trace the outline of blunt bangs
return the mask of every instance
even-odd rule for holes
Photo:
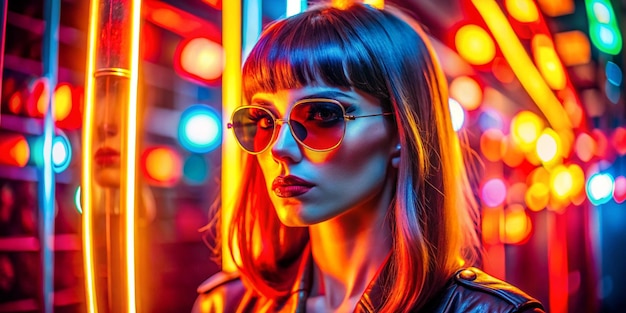
[[[374,8],[358,7],[349,13],[338,8],[326,8],[307,11],[289,19],[276,22],[266,29],[245,62],[242,73],[243,83],[243,96],[249,102],[253,95],[260,92],[274,93],[282,89],[295,89],[310,85],[324,84],[336,87],[353,87],[369,93],[380,99],[387,99],[389,95],[381,68],[368,42],[363,42],[361,34],[371,31],[364,27],[356,28],[354,21],[347,21],[356,17],[360,19],[372,19],[376,13]],[[364,21],[364,25],[369,23]]]

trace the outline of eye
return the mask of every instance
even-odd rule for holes
[[[307,120],[310,120],[318,122],[330,122],[338,120],[343,119],[343,112],[340,107],[336,104],[332,103],[317,103],[313,105],[310,105],[307,115]]]
[[[267,112],[264,110],[256,108],[251,108],[249,111],[248,117],[253,123],[257,125],[258,128],[265,129],[270,129],[274,127],[274,120],[272,116]]]

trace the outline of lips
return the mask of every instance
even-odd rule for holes
[[[99,165],[111,165],[119,163],[119,161],[120,155],[118,151],[114,149],[106,147],[104,147],[97,150],[94,157],[95,162]]]
[[[272,184],[272,189],[275,194],[279,197],[284,198],[296,197],[304,194],[314,187],[315,185],[298,177],[289,175],[290,176],[280,176],[275,178]]]

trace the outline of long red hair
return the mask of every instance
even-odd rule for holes
[[[382,10],[357,3],[344,7],[319,6],[273,24],[266,29],[249,55],[243,67],[243,97],[248,102],[255,93],[300,88],[319,81],[332,86],[357,88],[379,98],[385,110],[393,112],[402,148],[394,201],[388,214],[393,240],[389,279],[382,282],[387,297],[377,310],[388,312],[404,312],[420,308],[440,290],[461,264],[472,265],[479,260],[476,204],[470,191],[459,140],[452,128],[448,106],[447,83],[427,38],[415,21],[390,7]],[[270,201],[264,179],[255,156],[245,155],[241,187],[227,241],[239,254],[236,259],[245,283],[266,297],[279,298],[287,295],[296,277],[297,265],[309,240],[307,229],[286,227],[281,224]]]

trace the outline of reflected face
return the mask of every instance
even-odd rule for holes
[[[348,212],[368,212],[379,209],[386,210],[389,203],[381,200],[383,192],[395,183],[395,170],[391,162],[394,157],[398,157],[395,125],[382,115],[352,120],[347,120],[343,140],[339,146],[333,150],[320,152],[307,149],[295,139],[287,124],[279,124],[275,139],[265,151],[256,156],[263,173],[270,198],[282,223],[288,226],[309,226],[329,220]],[[379,100],[361,91],[323,86],[311,86],[298,89],[281,90],[276,93],[258,93],[253,96],[251,104],[265,107],[279,119],[283,119],[290,114],[292,108],[296,102],[309,98],[335,99],[344,107],[347,115],[357,116],[382,113]],[[318,113],[316,117],[326,116]]]
[[[94,156],[93,154],[94,179],[101,187],[112,187],[119,188],[121,180],[120,160],[121,138],[121,107],[125,102],[125,98],[126,94],[123,89],[118,87],[122,82],[116,81],[110,79],[99,86],[96,92],[95,123],[93,148]]]

